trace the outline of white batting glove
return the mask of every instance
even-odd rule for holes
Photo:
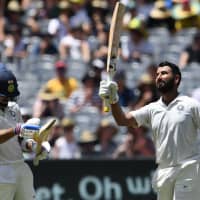
[[[21,137],[25,139],[32,139],[36,136],[34,135],[38,135],[39,133],[40,128],[39,123],[40,125],[40,119],[38,118],[33,118],[29,119],[26,123],[22,124],[17,124],[14,130],[15,135],[19,135]]]
[[[38,161],[42,160],[47,158],[51,150],[51,147],[48,141],[44,141],[43,143],[42,141],[42,147],[41,151],[38,155],[37,154],[35,159]],[[34,152],[35,151],[36,151],[37,146],[36,144]]]
[[[40,125],[40,119],[38,118],[31,118],[29,119],[24,123],[29,124],[36,125]]]
[[[100,83],[99,91],[99,95],[103,100],[108,99],[110,104],[116,104],[114,103],[118,102],[119,98],[117,91],[118,91],[118,86],[116,82],[112,81],[110,81],[102,80]]]
[[[40,126],[36,125],[22,124],[17,124],[14,130],[15,135],[18,135],[23,138],[27,139],[31,139],[35,138],[35,135],[39,134]]]

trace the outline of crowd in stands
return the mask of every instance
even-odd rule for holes
[[[151,133],[147,127],[142,127],[137,129],[117,127],[109,113],[103,113],[102,108],[102,102],[98,94],[99,81],[106,78],[106,62],[108,46],[108,38],[111,19],[116,0],[9,0],[0,2],[0,60],[12,69],[21,83],[23,101],[19,99],[25,121],[30,117],[38,117],[45,121],[52,117],[56,117],[57,121],[50,137],[50,142],[52,146],[51,159],[63,159],[106,158],[110,159],[148,157],[154,157],[155,153],[151,137]],[[117,70],[114,79],[119,85],[119,102],[126,111],[136,109],[158,99],[159,95],[155,87],[156,66],[159,62],[167,59],[179,65],[183,73],[188,73],[194,62],[196,67],[200,62],[200,0],[122,0],[126,8],[123,20],[123,25],[120,40],[119,56]],[[200,90],[193,84],[189,91],[183,90],[200,101]]]

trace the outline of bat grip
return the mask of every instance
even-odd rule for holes
[[[35,158],[33,160],[33,164],[34,166],[38,166],[39,165],[39,161],[40,161],[38,157],[38,155],[41,151],[41,143],[38,142],[38,146],[37,146]]]
[[[103,102],[103,111],[106,112],[110,112],[110,105],[109,100],[109,96],[105,98]],[[107,81],[111,81],[113,76],[113,72],[110,71],[108,74],[107,79]]]
[[[109,99],[105,99],[103,103],[104,107],[103,105],[103,111],[105,112],[109,112],[110,110],[110,108]]]

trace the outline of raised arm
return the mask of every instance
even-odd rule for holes
[[[120,106],[119,103],[114,103],[116,104],[111,104],[111,106],[112,114],[116,122],[119,126],[124,126],[131,127],[135,128],[138,127],[137,123],[134,117],[129,113],[124,113],[124,112]]]
[[[119,126],[123,126],[134,127],[134,128],[138,127],[137,123],[134,117],[130,113],[125,113],[121,107],[118,102],[119,98],[117,93],[118,87],[116,82],[112,81],[107,81],[103,80],[100,84],[99,95],[103,100],[108,99],[109,99],[110,107],[111,105],[112,114],[116,122]]]

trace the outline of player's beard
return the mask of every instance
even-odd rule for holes
[[[174,87],[174,79],[172,76],[172,78],[166,81],[160,80],[162,81],[157,82],[156,86],[158,90],[161,94],[164,94],[170,92]]]

